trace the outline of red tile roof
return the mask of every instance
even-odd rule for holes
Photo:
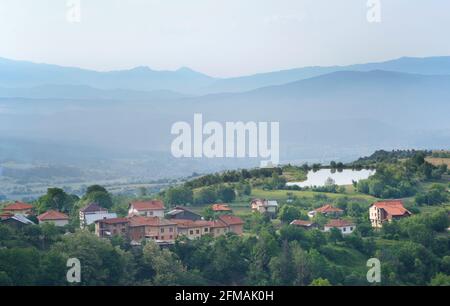
[[[373,204],[372,205],[380,209],[381,209],[385,210],[388,216],[402,216],[407,214],[410,215],[411,213],[403,206],[403,202],[400,200],[391,200],[387,201],[383,201],[377,202]]]
[[[343,210],[338,208],[336,208],[329,204],[328,204],[314,210],[319,213],[328,213],[339,212],[343,212]]]
[[[80,210],[80,211],[85,213],[92,212],[106,211],[108,210],[100,206],[96,203],[90,203],[85,207],[81,209]]]
[[[341,227],[354,226],[354,223],[350,222],[346,220],[336,219],[332,219],[324,226],[327,227]]]
[[[54,210],[50,210],[38,216],[37,218],[39,221],[56,220],[67,220],[70,218],[65,214]]]
[[[294,220],[290,223],[291,225],[304,226],[308,227],[314,225],[315,223],[311,221],[303,220]]]
[[[17,201],[16,202],[8,205],[3,208],[4,211],[16,211],[32,209],[33,207],[32,205],[25,203]]]
[[[133,208],[139,211],[156,210],[164,210],[165,208],[163,202],[160,200],[151,200],[149,201],[138,201],[132,202],[131,201],[130,206],[133,206]]]
[[[213,221],[212,222],[212,227],[217,228],[226,228],[229,226],[222,221],[220,220],[215,220]]]
[[[242,219],[238,217],[231,215],[223,215],[218,217],[218,220],[223,222],[224,223],[229,226],[232,225],[243,225],[244,223]]]
[[[109,219],[101,219],[94,222],[98,223],[97,222],[101,223],[110,224],[114,224],[127,223],[131,221],[127,218],[111,218]]]
[[[226,204],[213,204],[212,206],[212,210],[215,211],[231,211],[231,208]]]
[[[158,217],[151,217],[137,216],[133,216],[129,218],[128,218],[131,227],[146,226],[159,226],[174,225],[178,225],[175,222],[166,220],[167,219],[161,219]]]
[[[210,221],[198,220],[195,221],[187,219],[173,219],[172,221],[176,223],[178,227],[183,228],[205,227],[213,227],[214,225],[214,223]]]

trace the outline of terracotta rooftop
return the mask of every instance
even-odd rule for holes
[[[110,218],[108,219],[101,219],[94,222],[98,223],[96,222],[108,224],[113,224],[128,223],[130,220],[127,218]]]
[[[354,226],[354,223],[350,222],[346,220],[336,219],[332,219],[324,226],[329,227],[339,227]]]
[[[131,201],[130,206],[133,206],[133,208],[139,211],[154,210],[162,210],[165,208],[163,202],[160,200],[150,200],[148,201],[138,201],[132,202]]]
[[[183,228],[202,227],[213,227],[214,225],[214,223],[210,221],[198,220],[195,221],[186,219],[174,219],[173,222],[177,224],[178,227]]]
[[[393,200],[389,201],[383,201],[377,202],[373,204],[372,205],[380,209],[381,209],[385,210],[388,215],[393,216],[402,216],[406,214],[412,214],[403,206],[403,202],[400,200]]]
[[[231,208],[226,204],[213,204],[212,206],[212,210],[215,211],[231,211]]]
[[[223,215],[218,217],[218,220],[221,221],[227,225],[240,225],[244,224],[243,220],[241,218],[231,215]]]
[[[158,226],[173,225],[177,225],[177,223],[165,219],[161,219],[158,217],[150,217],[138,216],[134,216],[129,218],[128,218],[131,227],[146,226]]]
[[[329,204],[328,204],[314,210],[317,211],[315,212],[324,213],[340,212],[344,212],[343,211],[342,209],[336,208]]]
[[[67,220],[70,218],[65,214],[54,210],[50,210],[38,216],[37,218],[39,221],[56,220]]]
[[[17,201],[16,202],[8,205],[3,208],[3,210],[12,211],[17,211],[31,209],[33,208],[33,206],[29,204]]]

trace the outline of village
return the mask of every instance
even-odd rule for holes
[[[127,216],[120,217],[95,203],[91,203],[79,210],[79,220],[80,228],[86,230],[93,224],[95,235],[101,238],[110,238],[116,236],[121,236],[128,239],[132,245],[140,245],[143,240],[153,240],[159,245],[173,244],[177,238],[183,236],[189,239],[195,239],[207,235],[215,237],[231,233],[241,236],[244,232],[244,221],[239,217],[234,215],[231,207],[227,204],[220,203],[212,204],[211,208],[215,215],[213,219],[207,220],[201,215],[184,206],[177,206],[170,208],[166,208],[162,200],[130,201]],[[295,219],[288,224],[307,230],[318,229],[324,232],[329,232],[336,228],[342,235],[350,234],[356,230],[356,223],[350,219],[341,217],[345,214],[345,210],[327,204],[308,213],[309,220]],[[401,200],[377,201],[369,207],[368,216],[373,229],[378,229],[382,227],[384,222],[389,222],[412,215],[404,206]],[[4,207],[0,215],[0,223],[5,224],[18,228],[29,225],[35,224],[30,217],[34,215],[33,205],[17,201]],[[272,219],[276,218],[279,207],[277,201],[264,199],[253,199],[249,205],[252,212],[264,215]],[[49,210],[35,217],[39,224],[52,224],[59,227],[63,227],[69,224],[69,216],[56,210]],[[317,215],[326,216],[329,220],[321,229],[314,219]]]

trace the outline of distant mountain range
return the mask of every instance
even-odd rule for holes
[[[418,58],[405,57],[384,62],[352,65],[347,66],[315,67],[306,67],[258,74],[232,78],[214,78],[184,67],[174,71],[158,71],[145,67],[138,67],[128,70],[101,72],[77,68],[12,60],[0,58],[0,87],[2,87],[1,96],[12,96],[10,89],[23,88],[29,89],[22,92],[17,90],[13,93],[28,97],[36,96],[41,98],[47,94],[47,88],[53,98],[59,87],[54,90],[49,86],[88,86],[75,88],[79,95],[90,99],[97,95],[108,96],[118,94],[120,98],[120,92],[98,93],[93,94],[89,87],[105,90],[124,90],[139,91],[140,93],[132,92],[128,93],[121,91],[126,96],[147,97],[145,92],[152,91],[175,92],[198,95],[214,93],[248,91],[263,87],[283,84],[306,79],[339,71],[363,71],[381,70],[424,75],[435,75],[450,74],[450,56]],[[176,93],[164,97],[177,97]],[[66,92],[74,92],[68,88]]]
[[[170,134],[171,125],[178,120],[192,122],[194,112],[202,113],[205,121],[276,121],[280,123],[281,160],[285,162],[297,161],[346,160],[369,154],[376,149],[413,148],[450,149],[450,57],[403,58],[386,62],[339,67],[310,67],[228,79],[213,78],[185,68],[175,71],[156,71],[146,68],[109,72],[98,72],[80,69],[5,60],[0,60],[0,133],[5,140],[2,157],[33,161],[59,154],[59,161],[71,164],[78,153],[67,154],[75,147],[96,148],[93,153],[102,152],[103,157],[117,158],[116,152],[120,151],[122,156],[127,156],[127,152],[149,150],[168,153],[174,136]],[[189,161],[177,168],[184,175],[198,170],[203,160]],[[227,168],[224,160],[208,160],[208,169]],[[156,158],[148,162],[161,165],[160,172],[164,174],[164,163]],[[55,145],[47,145],[49,140],[53,143],[64,145],[68,148],[55,151]],[[125,165],[130,161],[121,159]],[[140,165],[131,160],[132,165]]]

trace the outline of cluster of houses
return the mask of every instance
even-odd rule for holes
[[[17,201],[13,203],[8,205],[3,208],[0,214],[0,222],[3,224],[9,224],[16,227],[21,227],[25,225],[36,224],[28,218],[33,215],[33,206],[29,204]],[[66,226],[69,222],[69,216],[63,213],[53,210],[49,210],[39,215],[38,214],[37,219],[39,224],[52,223],[58,226]]]
[[[243,234],[243,220],[236,216],[232,215],[232,209],[226,204],[214,204],[210,207],[216,214],[216,219],[209,221],[205,220],[202,216],[183,206],[178,206],[166,212],[164,204],[161,200],[150,200],[146,201],[134,201],[129,204],[127,216],[122,218],[95,203],[91,203],[79,211],[80,228],[84,228],[94,224],[96,236],[107,238],[115,236],[122,236],[128,238],[131,242],[138,244],[143,240],[151,239],[160,244],[172,244],[178,236],[184,236],[193,239],[208,235],[215,237],[231,232],[239,235]],[[345,211],[328,204],[308,212],[309,220],[294,220],[289,224],[309,230],[319,228],[318,224],[313,221],[314,217],[320,214],[330,218],[323,228],[323,232],[328,232],[333,228],[337,229],[344,235],[351,234],[356,228],[356,223],[341,218]],[[385,223],[412,215],[404,206],[402,201],[398,200],[374,202],[369,209],[369,218],[373,228],[381,228]],[[9,224],[18,227],[35,223],[28,218],[33,214],[33,205],[17,201],[4,207],[0,213],[0,223]],[[262,199],[253,199],[250,204],[252,212],[266,214],[272,217],[276,217],[278,206],[277,201]],[[61,212],[50,210],[36,217],[39,224],[52,223],[58,226],[66,226],[69,222],[69,216]]]
[[[369,209],[369,219],[373,228],[381,228],[385,222],[390,222],[412,215],[404,206],[402,200],[390,200],[388,201],[382,201],[373,203]],[[332,218],[324,226],[323,231],[328,232],[334,228],[339,230],[344,235],[351,234],[356,228],[356,224],[351,221],[339,218],[345,212],[341,209],[328,204],[307,213],[311,220],[312,219],[319,214]],[[306,229],[315,229],[319,228],[318,224],[310,220],[294,220],[289,224]]]
[[[209,221],[204,220],[202,216],[183,206],[178,206],[166,213],[163,202],[159,200],[153,200],[149,201],[137,201],[129,203],[128,216],[124,218],[106,218],[108,217],[98,218],[95,222],[95,232],[97,236],[105,238],[119,235],[130,239],[135,245],[141,241],[150,239],[155,241],[159,244],[166,244],[173,243],[178,236],[184,236],[190,239],[193,239],[208,235],[215,237],[231,232],[240,235],[243,233],[243,228],[244,222],[240,218],[230,214],[231,210],[228,206],[212,207],[228,213],[226,214],[220,214],[215,220]]]

